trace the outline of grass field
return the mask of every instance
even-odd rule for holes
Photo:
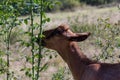
[[[83,51],[89,58],[99,60],[103,62],[120,62],[119,55],[120,57],[120,11],[117,7],[103,8],[97,9],[99,8],[92,7],[91,8],[81,9],[78,8],[77,10],[69,12],[61,12],[51,13],[47,13],[47,16],[51,18],[51,21],[44,25],[43,29],[50,29],[56,27],[61,24],[64,23],[68,24],[70,25],[72,30],[78,32],[91,32],[92,34],[89,39],[84,42],[80,43],[80,47]],[[14,31],[13,37],[10,39],[13,41],[10,50],[11,50],[10,61],[10,70],[14,72],[13,75],[17,78],[12,80],[30,80],[30,78],[25,76],[24,71],[19,71],[24,67],[31,67],[31,65],[25,60],[27,55],[28,56],[31,57],[31,55],[30,48],[25,47],[21,46],[18,42],[14,43],[17,39],[23,39],[30,40],[26,36],[22,34],[20,30],[16,29]],[[70,72],[66,64],[57,53],[57,52],[50,50],[46,52],[45,51],[49,49],[44,49],[43,52],[45,56],[43,59],[41,64],[43,64],[48,63],[49,67],[44,71],[40,73],[41,80],[53,80],[52,77],[60,76],[65,80],[73,80]],[[0,37],[0,48],[4,50],[5,47],[1,40],[2,40],[2,37]],[[26,30],[28,26],[27,26],[24,24],[23,23],[20,27],[21,29]],[[0,75],[0,80],[5,80],[5,76],[4,75]],[[38,17],[35,17],[35,23],[39,22],[38,19]],[[105,57],[104,59],[104,56],[109,56],[107,58]],[[107,27],[106,26],[106,25],[111,25]],[[110,45],[110,47],[106,46],[109,45]],[[104,52],[104,55],[99,55],[102,54],[103,54]],[[106,49],[104,48],[109,47]],[[57,72],[57,76],[56,74]]]

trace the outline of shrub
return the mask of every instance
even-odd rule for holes
[[[62,0],[60,1],[61,3],[62,4],[60,9],[63,10],[67,9],[71,9],[79,5],[79,4],[78,0]]]
[[[65,74],[64,68],[60,68],[62,69],[59,69],[57,73],[53,74],[52,80],[65,80],[64,72]]]
[[[117,2],[119,0],[78,0],[81,2],[91,5],[100,5],[109,3],[113,2]]]

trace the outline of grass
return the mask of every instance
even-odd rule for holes
[[[102,13],[111,11],[115,12],[113,11],[118,11],[118,8],[117,7],[103,8],[97,9],[99,8],[90,7],[92,8],[84,9],[85,10],[79,9],[75,11],[69,12],[71,11],[65,12],[60,13],[62,12],[50,13],[48,13],[48,17],[51,17],[53,19],[63,19],[68,17],[77,16],[84,15],[88,15],[92,12],[98,13],[100,15]],[[88,12],[89,12],[89,13],[88,14]]]
[[[120,17],[119,10],[118,11],[117,7],[112,7],[110,8],[103,8],[99,9],[95,8],[89,8],[84,10],[78,9],[76,11],[70,12],[64,12],[48,13],[47,16],[51,18],[51,22],[48,23],[44,25],[44,29],[48,29],[56,27],[60,24],[62,23],[66,23],[70,25],[72,30],[76,32],[90,32],[93,34],[84,42],[82,42],[79,44],[84,53],[90,58],[93,59],[99,59],[99,60],[104,62],[105,61],[101,58],[102,56],[99,57],[98,55],[101,54],[102,54],[103,47],[106,47],[106,45],[102,45],[101,47],[101,43],[105,43],[105,41],[109,39],[113,41],[112,45],[114,49],[113,50],[113,51],[109,47],[107,50],[112,52],[114,52],[114,54],[111,54],[115,57],[108,57],[106,60],[106,62],[117,62],[119,61],[120,45],[120,36],[118,35],[113,36],[115,37],[108,36],[116,33],[111,33],[109,34],[110,29],[119,30],[118,27],[119,29],[120,25],[118,25],[119,17]],[[21,35],[21,31],[18,30],[18,32],[14,32],[13,36],[11,37],[12,43],[11,49],[12,53],[10,56],[10,61],[11,71],[14,71],[15,74],[13,75],[15,76],[17,80],[29,80],[29,77],[26,77],[23,71],[19,71],[24,67],[27,66],[31,67],[31,66],[26,60],[25,56],[31,56],[30,48],[25,47],[20,45],[20,43],[16,42],[19,39],[29,40],[29,38],[25,35]],[[45,57],[44,58],[41,62],[42,62],[42,64],[48,63],[49,67],[44,71],[41,72],[41,80],[52,80],[52,76],[53,77],[59,78],[57,77],[64,77],[64,75],[62,73],[67,69],[63,67],[67,67],[68,68],[66,64],[56,52],[52,50],[44,49],[44,51],[43,52]],[[109,22],[112,27],[104,29],[105,25],[104,23],[106,18],[110,18],[108,22]],[[68,77],[70,78],[68,80],[73,80],[71,74],[70,76],[69,69],[66,73],[67,78],[64,78],[67,80]],[[26,30],[26,26],[27,25],[23,24],[19,27],[23,28],[24,32]],[[97,21],[98,18],[102,18],[103,20],[102,25]],[[4,49],[4,45],[1,41],[0,43],[0,48],[3,49]],[[4,75],[2,75],[1,77],[0,75],[0,80],[4,80]],[[39,22],[37,17],[35,17],[35,23]],[[60,70],[62,72],[60,73],[59,72]],[[96,57],[93,56],[95,56],[96,54]],[[30,23],[29,21],[28,23]],[[15,31],[17,31],[16,29]],[[116,32],[115,30],[114,32]],[[62,70],[61,68],[62,66]],[[113,38],[115,39],[112,39]],[[109,42],[108,43],[109,45]],[[54,76],[53,75],[54,73]]]

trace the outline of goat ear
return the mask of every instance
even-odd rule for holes
[[[78,42],[83,41],[87,39],[89,37],[90,33],[78,33],[74,36],[69,37],[69,40],[72,41],[77,41]]]

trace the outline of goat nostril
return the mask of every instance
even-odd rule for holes
[[[88,36],[92,35],[90,34],[92,33],[88,32]]]

